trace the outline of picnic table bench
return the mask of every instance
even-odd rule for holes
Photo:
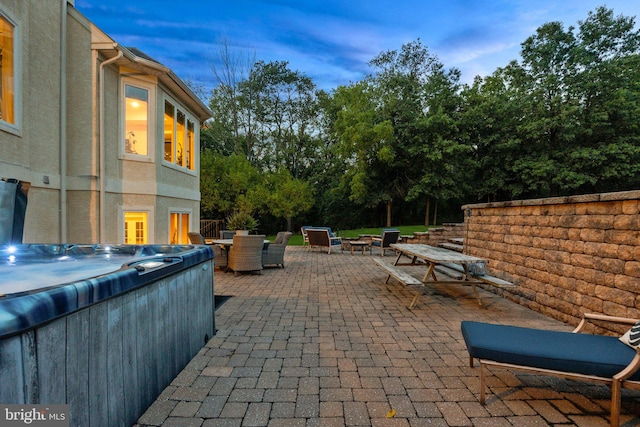
[[[422,285],[423,283],[419,280],[406,272],[397,267],[386,262],[378,258],[373,258],[374,262],[381,268],[385,270],[388,274],[387,280],[385,282],[387,284],[391,276],[405,285]]]

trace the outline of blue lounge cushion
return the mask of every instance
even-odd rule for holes
[[[536,329],[468,321],[463,321],[460,326],[470,357],[497,362],[544,369],[610,378],[624,369],[631,361],[637,352],[621,342],[618,337]],[[630,380],[640,380],[640,371],[631,376]]]

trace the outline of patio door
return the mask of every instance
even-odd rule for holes
[[[169,232],[170,238],[170,244],[189,244],[190,242],[188,235],[190,228],[190,214],[182,212],[170,212],[170,228]]]
[[[125,244],[147,244],[148,240],[148,216],[147,212],[124,212],[124,240]]]

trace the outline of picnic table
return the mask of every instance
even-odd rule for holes
[[[486,264],[488,260],[481,258],[460,253],[443,248],[422,244],[403,244],[397,243],[389,245],[398,253],[394,266],[405,265],[400,263],[400,259],[404,256],[411,258],[409,265],[415,265],[417,260],[421,260],[426,263],[427,269],[423,277],[421,287],[409,306],[412,309],[427,284],[451,284],[468,283],[472,285],[473,292],[480,306],[482,306],[482,302],[475,284],[479,282],[470,272],[470,266],[476,264]],[[441,265],[445,266],[454,264],[462,266],[463,273],[461,280],[442,281],[438,279],[435,273],[436,266]]]

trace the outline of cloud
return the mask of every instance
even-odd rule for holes
[[[471,81],[475,75],[487,75],[519,56],[519,45],[540,26],[549,21],[561,21],[567,27],[587,18],[587,12],[600,5],[599,0],[440,0],[425,1],[407,0],[237,0],[229,1],[173,0],[76,0],[76,8],[118,42],[126,46],[135,46],[172,69],[182,78],[196,80],[207,87],[215,84],[210,67],[215,58],[216,43],[224,38],[232,47],[266,61],[288,61],[291,68],[312,77],[318,86],[327,89],[359,80],[370,71],[367,63],[384,50],[398,49],[404,44],[419,38],[444,65],[461,69],[464,81]],[[640,3],[626,0],[608,0],[607,4],[618,14],[637,15],[640,10]]]

